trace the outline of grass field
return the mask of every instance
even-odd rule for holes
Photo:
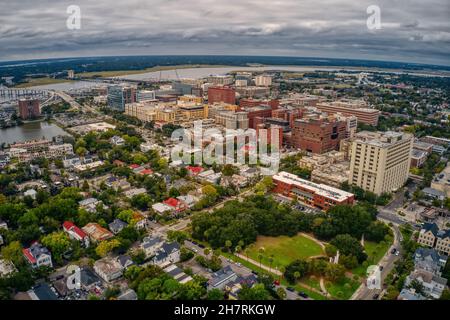
[[[357,281],[353,281],[355,280],[345,277],[344,279],[339,282],[331,282],[327,281],[325,282],[325,286],[328,292],[335,298],[342,300],[348,300],[361,284]]]
[[[270,266],[269,256],[273,255],[272,267],[286,266],[293,261],[297,259],[305,259],[314,256],[320,255],[324,253],[320,245],[312,240],[299,234],[293,237],[282,236],[276,237],[271,237],[259,236],[255,244],[249,247],[248,256],[252,259],[259,262],[258,256],[260,248],[264,248],[263,257],[261,261],[265,266]]]
[[[365,241],[364,246],[366,252],[368,256],[367,261],[368,265],[375,265],[379,263],[379,262],[386,253],[393,242],[393,238],[390,237],[389,241],[383,241],[379,243],[369,241]],[[351,272],[360,276],[365,276],[367,268],[361,265],[351,271]]]
[[[159,66],[138,70],[125,70],[109,71],[89,72],[77,73],[76,76],[87,77],[115,77],[127,75],[138,74],[161,71],[180,69],[195,68],[211,68],[226,67],[230,67],[225,65],[178,65],[176,66]]]
[[[30,78],[26,80],[28,82],[16,85],[15,88],[25,88],[35,86],[46,85],[60,83],[73,82],[72,80],[64,79],[57,79],[45,77],[41,78]]]

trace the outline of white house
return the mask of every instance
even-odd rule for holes
[[[23,249],[23,255],[33,268],[37,268],[43,266],[53,267],[51,258],[51,254],[49,250],[38,242],[34,242],[29,248]]]

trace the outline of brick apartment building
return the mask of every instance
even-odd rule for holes
[[[252,107],[243,109],[243,111],[247,112],[248,116],[249,124],[249,128],[256,129],[257,121],[254,120],[259,117],[264,118],[270,118],[272,115],[272,110],[270,106],[255,106],[257,107]]]
[[[315,183],[298,177],[296,175],[285,172],[280,172],[272,177],[275,185],[273,192],[289,197],[295,196],[298,200],[311,206],[317,207],[325,211],[334,206],[340,204],[353,204],[354,200],[354,196],[353,194],[327,185]]]
[[[235,89],[230,87],[222,86],[216,86],[212,87],[208,87],[208,104],[212,104],[218,102],[218,103],[222,102],[231,104],[235,104],[236,102]]]
[[[20,99],[18,104],[19,108],[19,115],[21,119],[27,119],[39,117],[41,113],[40,114],[39,100],[37,99]]]
[[[244,98],[239,100],[239,105],[241,109],[256,107],[259,106],[270,106],[273,110],[278,108],[279,106],[279,100],[273,99],[270,100],[266,99],[260,99]]]
[[[311,118],[295,119],[292,134],[292,145],[296,148],[314,153],[323,153],[338,149],[341,140],[346,138],[347,128],[347,121],[339,120],[334,117],[319,118]]]

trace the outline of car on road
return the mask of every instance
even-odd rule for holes
[[[379,296],[379,294],[374,294],[372,298],[374,300],[378,300]]]
[[[379,266],[379,270],[382,271],[383,271],[384,267],[383,266]]]
[[[273,283],[274,285],[279,286],[280,285],[280,281],[279,280],[275,280]]]
[[[238,262],[234,263],[239,267],[243,266],[242,265],[242,264]]]
[[[202,244],[198,244],[198,245],[200,248],[204,248],[206,247]]]
[[[294,292],[296,290],[292,287],[288,287],[285,289],[291,292]]]
[[[300,292],[299,290],[298,295],[304,298],[308,298],[309,297],[305,292],[301,291]]]
[[[397,256],[399,256],[400,252],[398,251],[396,251],[395,254]]]
[[[395,254],[397,251],[394,247],[391,251],[391,254]]]

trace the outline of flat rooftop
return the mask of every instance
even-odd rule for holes
[[[283,171],[273,176],[273,179],[289,184],[299,185],[310,190],[316,194],[332,199],[339,202],[345,201],[347,198],[355,196],[353,194],[330,186],[322,184],[315,183],[308,180],[303,179],[293,174],[288,173]]]

